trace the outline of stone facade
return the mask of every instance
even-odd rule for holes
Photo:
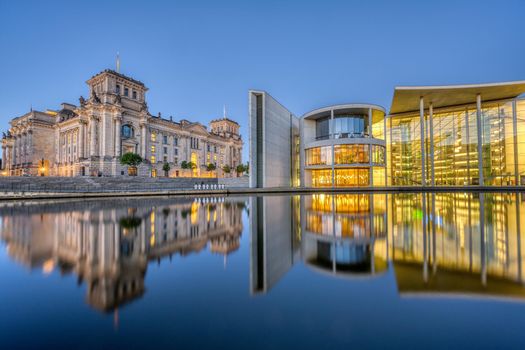
[[[59,111],[50,110],[43,112],[32,111],[11,121],[11,127],[2,140],[3,175],[16,176],[28,175],[83,176],[109,176],[128,175],[128,167],[120,164],[119,157],[126,152],[138,153],[145,161],[136,169],[139,176],[166,176],[162,168],[165,163],[170,164],[169,177],[224,177],[233,176],[234,172],[226,173],[222,170],[226,165],[233,169],[243,161],[241,157],[243,144],[239,131],[239,124],[225,116],[210,123],[210,130],[200,123],[186,120],[177,121],[162,118],[160,112],[156,117],[149,113],[146,98],[147,89],[143,83],[114,71],[106,70],[86,81],[90,90],[88,99],[79,98],[79,106],[64,103]],[[183,161],[195,163],[196,168],[192,170],[182,169],[181,165]],[[216,165],[216,171],[207,171],[208,164]]]

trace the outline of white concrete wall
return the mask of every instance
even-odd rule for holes
[[[289,187],[293,184],[291,180],[292,154],[291,126],[293,125],[298,129],[298,123],[293,120],[297,118],[288,110],[267,93],[263,91],[249,91],[250,134],[250,187]],[[256,143],[257,145],[256,98],[257,93],[263,96],[262,124],[263,126],[262,134],[263,140],[262,144],[263,150],[262,154],[263,160],[263,184],[257,184],[257,158]]]

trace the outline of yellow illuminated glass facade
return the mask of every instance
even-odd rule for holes
[[[372,235],[379,236],[386,236],[386,196],[383,194],[378,195],[362,194],[326,195],[320,194],[311,196],[306,199],[306,231],[321,235],[327,235],[344,238],[368,238]]]
[[[332,165],[332,153],[331,146],[325,146],[321,147],[318,147],[305,150],[306,158],[306,165],[310,166],[311,165]]]
[[[369,145],[357,144],[348,144],[344,145],[334,145],[334,152],[335,164],[343,164],[368,163],[370,162],[369,153]]]
[[[351,168],[347,169],[335,169],[335,185],[338,187],[346,187],[365,186],[369,186],[369,172],[370,174],[369,168]]]
[[[419,111],[402,115],[391,115],[389,122],[389,146],[388,155],[390,159],[389,168],[392,185],[420,185],[424,182],[428,185],[432,184],[432,174],[435,186],[450,186],[479,185],[481,180],[485,186],[504,186],[525,183],[525,100],[511,100],[507,101],[482,103],[480,117],[480,130],[478,130],[477,110],[476,106],[445,108],[434,110],[431,120],[427,109],[424,116],[424,150],[421,149],[421,130]],[[422,178],[422,155],[425,155],[425,182]],[[478,137],[481,137],[481,157],[478,158]],[[478,164],[481,158],[481,178]]]

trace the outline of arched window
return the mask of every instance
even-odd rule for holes
[[[129,125],[128,126],[127,124],[122,126],[121,133],[122,138],[129,138],[134,137],[134,132],[133,128]]]

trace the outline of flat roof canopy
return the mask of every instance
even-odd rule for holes
[[[395,114],[415,111],[419,110],[420,97],[424,98],[425,108],[428,108],[430,102],[432,102],[434,108],[462,105],[475,103],[477,95],[480,94],[483,101],[499,100],[513,98],[525,93],[525,81],[507,82],[482,84],[462,85],[434,86],[400,86],[395,88],[392,102],[390,110],[390,114]]]

